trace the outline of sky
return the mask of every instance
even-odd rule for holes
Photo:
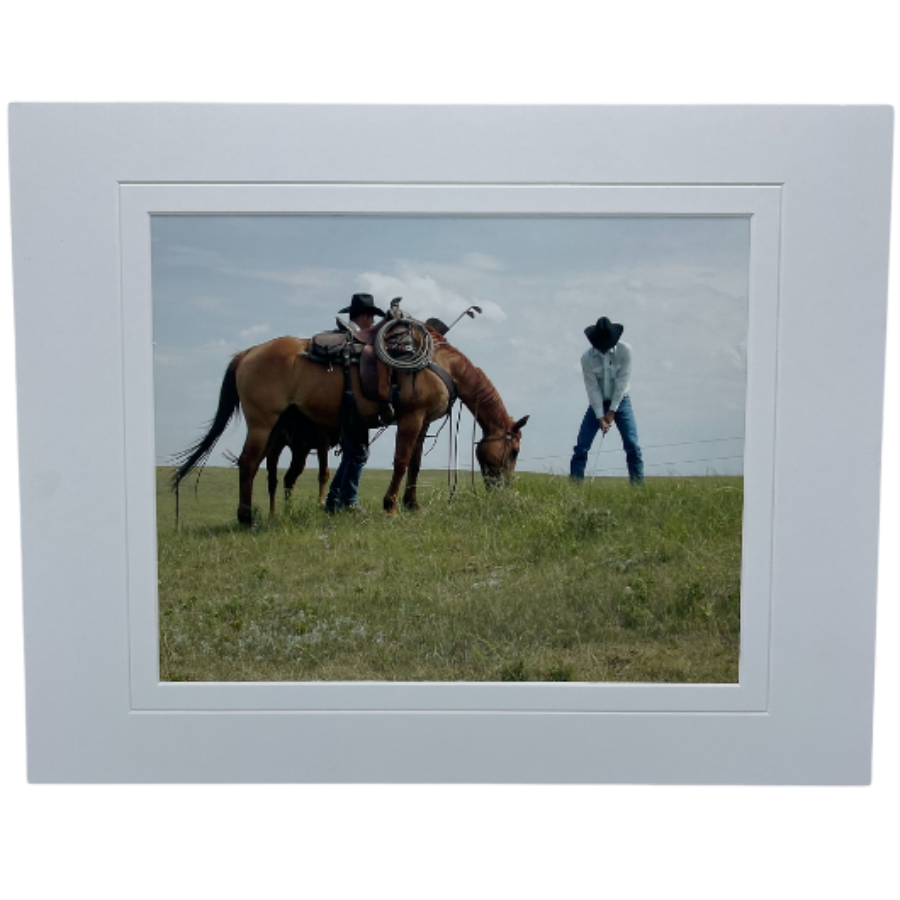
[[[448,338],[491,378],[514,419],[528,414],[517,469],[526,471],[565,473],[587,401],[579,358],[589,346],[583,329],[604,315],[625,327],[622,339],[632,346],[633,366],[630,395],[648,475],[742,474],[745,399],[750,236],[749,219],[742,217],[503,217],[168,215],[151,218],[157,465],[163,465],[200,435],[215,412],[223,374],[233,353],[282,335],[308,336],[334,327],[334,317],[356,292],[370,292],[383,310],[398,295],[407,314],[423,320],[433,315],[449,323],[471,304],[484,309],[477,319],[462,318]],[[627,472],[620,437],[614,428],[596,456],[598,437],[587,474],[622,476]],[[240,452],[246,432],[242,421],[226,430],[208,465],[229,465],[222,451]],[[369,467],[389,468],[392,460],[394,428],[372,443]],[[460,467],[469,466],[472,417],[464,411],[460,435]],[[446,467],[448,451],[446,428],[423,467]]]

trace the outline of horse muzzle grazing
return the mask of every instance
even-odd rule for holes
[[[503,433],[487,435],[476,443],[476,454],[487,489],[499,487],[512,481],[520,448],[521,430],[528,421],[529,416],[525,416],[514,423]]]

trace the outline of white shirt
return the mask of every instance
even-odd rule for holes
[[[604,415],[604,401],[608,401],[613,412],[617,410],[623,399],[629,392],[632,367],[632,353],[630,345],[620,340],[611,350],[604,354],[592,346],[582,355],[581,362],[584,379],[590,405],[598,418]]]

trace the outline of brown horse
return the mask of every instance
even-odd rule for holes
[[[252,522],[252,485],[261,462],[266,455],[273,429],[286,409],[293,405],[313,422],[334,433],[340,430],[344,377],[340,366],[329,368],[304,356],[309,340],[283,336],[239,353],[230,362],[223,379],[217,412],[206,435],[181,455],[181,462],[172,480],[175,487],[195,466],[204,461],[234,414],[241,408],[247,423],[248,435],[238,461],[240,476],[238,520],[245,525]],[[490,485],[509,478],[514,471],[526,416],[516,421],[509,415],[499,395],[487,376],[433,328],[434,360],[452,376],[460,398],[475,417],[483,432],[475,450],[485,481]],[[418,509],[416,485],[428,425],[449,412],[451,396],[442,379],[428,368],[414,373],[398,372],[397,434],[392,478],[383,502],[385,512],[395,515],[401,480],[408,475],[402,502],[407,509]],[[378,425],[379,404],[365,399],[360,389],[358,367],[352,367],[351,378],[360,417],[366,428]]]
[[[298,478],[304,471],[309,453],[315,448],[319,464],[318,480],[319,486],[318,504],[323,507],[330,474],[328,464],[328,451],[337,444],[338,435],[314,423],[301,413],[297,407],[292,405],[284,411],[270,434],[266,453],[270,515],[275,514],[275,498],[278,484],[277,467],[280,454],[288,446],[291,451],[291,462],[284,479],[284,490],[285,500],[289,499]]]

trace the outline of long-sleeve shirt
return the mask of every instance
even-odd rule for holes
[[[620,340],[609,352],[603,353],[591,346],[582,356],[581,362],[585,384],[590,405],[598,418],[604,415],[604,401],[608,401],[610,410],[615,412],[624,398],[629,392],[632,367],[632,351],[630,345]]]

